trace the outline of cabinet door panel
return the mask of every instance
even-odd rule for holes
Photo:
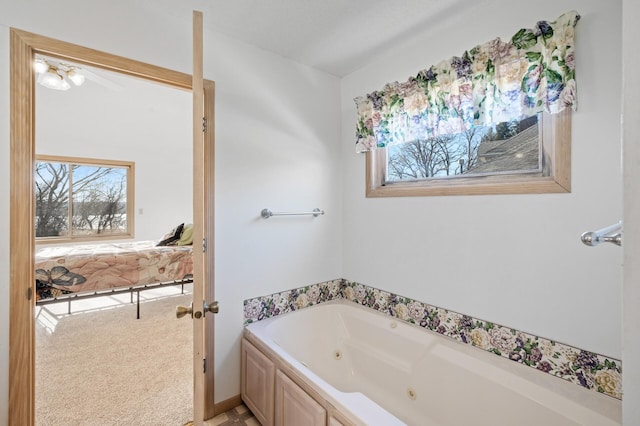
[[[326,410],[303,390],[283,373],[278,370],[276,374],[275,417],[275,422],[276,426],[324,426],[326,423]]]
[[[348,420],[338,411],[332,406],[329,407],[331,408],[327,408],[328,418],[329,416],[328,422],[328,426],[355,426],[355,424]]]
[[[330,426],[345,426],[345,425],[333,416],[330,416],[328,424]]]
[[[275,368],[274,363],[265,356],[249,342],[245,339],[242,340],[242,376],[241,395],[243,400],[263,426],[272,426],[274,421],[274,390]]]

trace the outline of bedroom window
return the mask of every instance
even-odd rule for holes
[[[108,238],[133,238],[133,201],[134,163],[130,162],[47,156],[37,156],[35,167],[35,231],[38,242],[85,239],[86,240]]]

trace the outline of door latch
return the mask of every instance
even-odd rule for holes
[[[215,301],[211,304],[207,304],[204,300],[203,303],[203,310],[206,317],[206,313],[209,312],[215,314],[219,313],[219,305],[217,301]]]
[[[193,303],[191,303],[188,307],[182,306],[177,306],[176,309],[176,317],[179,319],[187,315],[190,315],[192,319],[193,317]]]

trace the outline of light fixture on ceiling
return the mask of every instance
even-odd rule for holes
[[[69,84],[59,72],[57,68],[53,66],[49,66],[48,70],[40,75],[38,79],[38,83],[45,87],[56,90],[67,90],[71,87]]]
[[[37,58],[34,64],[35,71],[38,76],[37,82],[45,87],[52,89],[65,91],[71,88],[71,86],[67,80],[71,81],[75,86],[79,86],[83,84],[85,80],[85,76],[78,72],[79,68],[60,63],[56,63],[41,58]]]
[[[47,71],[48,71],[49,66],[48,65],[44,60],[40,59],[36,59],[35,63],[34,64],[34,68],[37,74],[41,74]]]
[[[85,80],[85,76],[84,75],[77,72],[75,67],[71,67],[70,69],[66,71],[66,74],[69,80],[70,80],[77,86],[79,86],[83,84]]]

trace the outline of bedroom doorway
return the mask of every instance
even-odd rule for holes
[[[199,86],[192,76],[22,31],[11,29],[11,178],[10,288],[9,419],[11,424],[33,425],[35,421],[35,396],[34,246],[34,210],[33,169],[35,162],[35,82],[32,65],[36,55],[43,55],[137,77],[186,91],[201,87],[194,103],[202,106],[203,112],[197,120],[199,133],[194,130],[194,241],[213,241],[213,165],[214,145],[213,125],[207,133],[202,130],[202,116],[209,123],[213,123],[214,83],[206,80]],[[213,314],[202,317],[193,320],[194,338],[194,407],[196,424],[214,415],[213,382],[214,367],[202,371],[203,359],[212,354],[206,362],[212,365],[213,343]],[[213,249],[205,250],[198,244],[194,244],[194,263],[201,266],[194,273],[194,297],[196,301],[213,300]],[[202,34],[200,14],[200,39]]]
[[[175,305],[188,305],[193,298],[192,284],[186,283],[192,268],[190,245],[155,246],[171,230],[181,223],[192,224],[192,203],[191,93],[134,77],[38,55],[35,60],[65,73],[70,69],[86,78],[79,87],[69,80],[67,90],[56,90],[42,84],[45,73],[37,73],[35,89],[36,147],[35,199],[36,203],[35,426],[84,424],[89,419],[93,424],[182,425],[193,418],[192,325],[188,320],[176,320]],[[126,291],[132,286],[145,289],[136,292]]]

